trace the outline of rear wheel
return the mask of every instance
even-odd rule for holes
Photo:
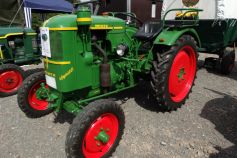
[[[151,85],[154,91],[154,94],[160,106],[164,107],[167,110],[175,110],[180,107],[184,104],[186,99],[187,99],[193,85],[196,77],[197,63],[197,54],[196,43],[193,37],[188,35],[185,35],[178,39],[175,45],[169,50],[163,53],[156,53],[157,57],[153,64],[153,69],[151,73],[152,78]]]
[[[231,48],[226,48],[223,53],[221,60],[221,73],[226,75],[230,74],[233,70],[235,65],[235,49]]]
[[[23,83],[18,92],[18,104],[20,108],[28,117],[32,118],[36,118],[41,117],[48,114],[54,110],[52,109],[48,109],[48,104],[47,100],[42,98],[40,100],[37,96],[37,90],[42,87],[41,86],[42,83],[46,83],[45,76],[44,72],[39,72],[29,76]],[[46,84],[46,88],[48,88],[47,86]]]
[[[102,99],[104,100],[99,100],[92,103],[85,107],[74,120],[67,134],[66,141],[66,153],[68,158],[80,158],[84,157],[89,158],[99,158],[104,157],[102,158],[108,157],[112,154],[118,145],[123,133],[124,128],[125,120],[124,114],[122,108],[113,101]]]
[[[0,65],[0,96],[4,97],[16,94],[23,81],[25,77],[25,73],[24,70],[20,67],[16,65],[12,64],[2,64],[4,65]]]

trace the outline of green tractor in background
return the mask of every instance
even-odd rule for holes
[[[0,96],[7,96],[15,94],[25,78],[31,74],[40,71],[44,71],[41,69],[37,69],[25,71],[23,69],[21,66],[33,64],[37,64],[41,63],[41,53],[40,42],[38,39],[38,33],[30,27],[24,25],[32,22],[28,19],[31,19],[32,14],[29,14],[29,10],[25,10],[25,5],[29,3],[37,8],[37,11],[35,8],[31,8],[31,10],[41,14],[43,10],[48,13],[53,12],[65,12],[60,10],[48,10],[49,8],[45,9],[43,5],[39,2],[35,4],[30,0],[2,0],[0,7]],[[40,4],[40,7],[36,6]],[[71,11],[73,9],[71,6]]]
[[[144,23],[140,29],[136,26],[137,19],[135,15],[130,13],[108,13],[101,16],[91,15],[91,10],[88,4],[96,4],[96,11],[100,3],[96,0],[89,1],[78,3],[76,14],[56,16],[46,21],[41,29],[42,52],[44,59],[45,74],[41,72],[31,75],[25,80],[18,93],[18,103],[20,108],[28,117],[35,118],[43,116],[53,111],[59,112],[65,110],[76,116],[67,134],[66,147],[66,151],[67,157],[83,157],[92,158],[107,157],[111,155],[119,143],[123,133],[125,121],[124,113],[120,106],[113,101],[108,99],[101,99],[111,95],[134,87],[138,84],[140,79],[150,80],[154,95],[157,101],[157,107],[161,106],[170,111],[178,109],[184,104],[190,93],[196,77],[197,63],[198,54],[197,49],[200,43],[197,33],[194,28],[196,24],[194,20],[181,27],[176,27],[176,21],[168,25],[163,21],[149,21]],[[116,17],[119,14],[124,14],[130,18],[129,22]],[[199,12],[199,9],[193,9],[192,12]],[[152,5],[157,4],[153,0]]]
[[[23,19],[23,14],[21,14],[21,8],[19,11],[20,5],[20,1],[11,0],[5,1],[1,2],[0,11],[0,43],[0,96],[8,96],[16,93],[23,81],[26,76],[25,72],[20,66],[28,64],[37,64],[41,62],[40,58],[41,54],[39,47],[37,46],[36,33],[33,29],[27,28],[22,27]],[[17,12],[18,9],[19,15]]]
[[[20,66],[28,64],[38,64],[41,62],[40,58],[41,56],[39,48],[36,44],[36,33],[31,29],[26,29],[14,27],[15,28],[0,28],[0,96],[7,96],[15,94],[26,76],[25,72]],[[16,33],[11,33],[13,32],[18,32]]]

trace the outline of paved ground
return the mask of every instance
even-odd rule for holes
[[[126,158],[130,157],[143,158],[152,158],[156,157],[163,158],[185,158],[198,157],[202,158],[206,157],[213,158],[237,158],[237,70],[236,67],[234,73],[228,77],[213,73],[209,73],[206,69],[199,69],[197,77],[196,84],[191,95],[185,106],[177,111],[170,113],[164,113],[160,112],[155,103],[146,98],[149,90],[141,86],[133,90],[127,91],[116,97],[121,98],[127,96],[127,101],[122,106],[125,111],[126,117],[126,122],[125,133],[121,142],[113,156],[115,158]],[[52,114],[39,119],[29,119],[19,110],[15,96],[0,99],[0,158],[65,158],[64,145],[65,137],[72,118],[66,114],[56,117]]]

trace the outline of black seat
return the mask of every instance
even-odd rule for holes
[[[134,36],[136,38],[139,40],[144,41],[149,41],[151,40],[159,34],[162,30],[162,25],[161,21],[147,21],[149,22],[145,22],[141,28],[140,28]]]

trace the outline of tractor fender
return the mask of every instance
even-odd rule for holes
[[[170,46],[174,45],[179,38],[183,35],[190,35],[194,38],[197,43],[197,46],[200,47],[201,47],[201,42],[198,34],[195,29],[191,28],[184,28],[186,29],[174,30],[164,29],[157,37],[154,41],[153,45],[165,45]]]

